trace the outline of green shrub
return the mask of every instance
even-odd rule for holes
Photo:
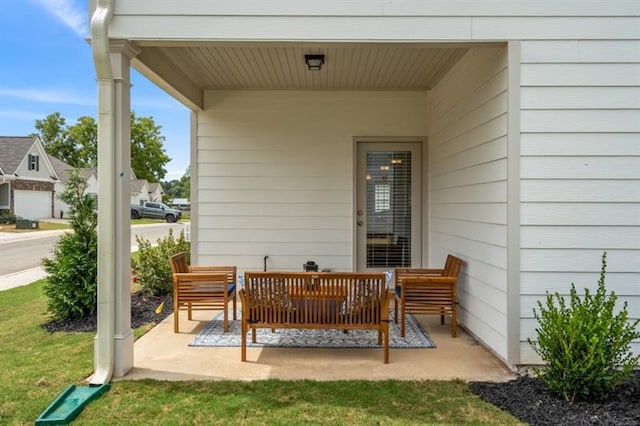
[[[157,246],[152,246],[151,242],[140,236],[136,236],[138,247],[138,259],[132,261],[133,273],[133,280],[139,283],[143,289],[154,295],[163,295],[171,292],[173,288],[171,269],[169,263],[169,257],[174,254],[184,251],[187,261],[190,257],[190,243],[185,240],[184,230],[181,230],[179,237],[175,240],[172,229],[169,229],[169,233],[166,237],[157,239]]]
[[[54,319],[80,318],[92,315],[97,311],[97,218],[94,213],[95,205],[95,199],[85,194],[86,182],[82,176],[74,172],[70,177],[70,182],[59,198],[69,205],[71,232],[61,236],[53,249],[53,257],[43,259],[42,263],[47,276],[47,281],[43,288],[48,300],[48,311],[53,315]]]
[[[547,293],[545,305],[538,301],[539,314],[534,308],[534,317],[538,320],[539,326],[536,330],[538,337],[537,343],[528,339],[533,348],[547,365],[541,369],[535,371],[552,391],[561,395],[569,402],[576,400],[603,400],[612,389],[629,378],[638,363],[638,356],[633,356],[630,350],[631,341],[640,337],[638,329],[639,320],[632,322],[628,320],[627,305],[626,301],[618,314],[614,313],[617,297],[613,291],[607,296],[605,286],[606,252],[602,255],[602,266],[597,291],[592,295],[586,288],[584,298],[579,297],[572,282],[568,307],[564,298],[557,293],[553,296]]]
[[[0,223],[7,224],[15,224],[17,219],[15,215],[13,214],[8,210],[0,210]]]

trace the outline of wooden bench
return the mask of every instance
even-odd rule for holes
[[[242,305],[241,361],[246,362],[246,336],[248,331],[252,330],[252,341],[256,343],[256,328],[326,329],[353,330],[371,329],[378,331],[378,343],[384,347],[384,363],[388,363],[389,341],[388,307],[389,299],[384,273],[253,272],[246,272],[244,288],[239,291]]]

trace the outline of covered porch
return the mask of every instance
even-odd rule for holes
[[[466,381],[504,381],[513,378],[514,374],[500,360],[468,334],[465,330],[460,330],[457,338],[451,338],[449,326],[440,324],[437,316],[415,316],[427,331],[437,347],[426,349],[390,349],[390,364],[382,363],[382,348],[366,349],[288,348],[248,348],[248,362],[240,362],[240,347],[188,347],[190,343],[214,315],[213,311],[194,311],[193,321],[187,321],[186,312],[181,312],[181,333],[173,334],[173,321],[171,315],[134,343],[135,352],[133,369],[125,376],[126,380],[137,380],[146,378],[162,380],[259,380],[270,379],[293,380],[443,380],[460,379]]]
[[[519,43],[426,43],[174,42],[150,40],[109,40],[109,48],[115,95],[115,149],[103,143],[104,157],[113,156],[113,163],[103,163],[104,175],[115,175],[112,188],[100,186],[114,201],[115,211],[104,212],[104,221],[113,221],[116,241],[111,249],[104,239],[103,271],[112,265],[110,257],[118,253],[112,273],[120,279],[115,288],[115,376],[142,377],[148,374],[234,378],[279,377],[288,375],[371,378],[371,371],[379,371],[379,378],[462,378],[483,380],[509,373],[504,365],[517,366],[520,357],[518,225],[518,114],[509,115],[509,105],[517,99]],[[128,86],[131,65],[192,110],[190,143],[192,203],[192,263],[202,265],[236,265],[239,273],[249,270],[299,270],[304,261],[313,260],[335,271],[358,271],[402,266],[423,267],[441,265],[448,254],[455,254],[466,261],[459,283],[459,324],[469,332],[459,339],[442,338],[437,349],[392,351],[392,371],[383,369],[374,350],[367,351],[367,362],[345,350],[252,350],[248,355],[258,362],[249,369],[232,355],[237,348],[208,350],[186,346],[196,333],[172,335],[164,322],[134,345],[127,324],[127,255],[117,249],[119,237],[128,234],[128,224],[118,212],[128,208],[126,170],[129,159],[127,140],[130,92]],[[405,234],[371,233],[361,222],[362,203],[358,199],[369,176],[360,165],[360,145],[384,143],[393,146],[412,144],[412,189],[418,192],[405,197],[413,210]],[[382,239],[403,253],[391,256],[402,264],[366,264],[370,247]],[[322,69],[311,70],[304,57],[308,54],[324,54]],[[410,152],[406,148],[384,148],[385,152]],[[304,368],[291,368],[302,361]],[[392,189],[380,195],[393,196]]]

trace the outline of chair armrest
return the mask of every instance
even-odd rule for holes
[[[227,283],[227,275],[220,273],[173,273],[174,280],[181,281],[187,281],[191,282],[195,281],[199,282],[214,281],[219,281],[222,283]]]
[[[457,282],[457,278],[455,277],[424,276],[426,277],[416,277],[408,278],[404,280],[400,283],[401,286],[405,285],[412,286],[416,286],[434,284],[439,284],[444,283],[453,284]]]
[[[212,266],[208,266],[200,265],[198,266],[189,266],[189,268],[192,273],[201,272],[213,272],[219,273],[223,272],[219,270]]]
[[[444,273],[444,269],[433,269],[429,268],[431,269],[425,269],[421,271],[421,274],[428,275],[443,275]]]

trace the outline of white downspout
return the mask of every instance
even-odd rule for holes
[[[110,60],[108,28],[113,14],[113,0],[97,0],[97,6],[91,20],[91,43],[98,84],[98,174],[100,181],[98,196],[102,208],[98,208],[98,249],[97,334],[95,346],[94,373],[90,381],[92,385],[105,384],[109,382],[113,374],[115,359],[115,287],[116,279],[114,263],[115,249],[115,142],[114,83]]]

